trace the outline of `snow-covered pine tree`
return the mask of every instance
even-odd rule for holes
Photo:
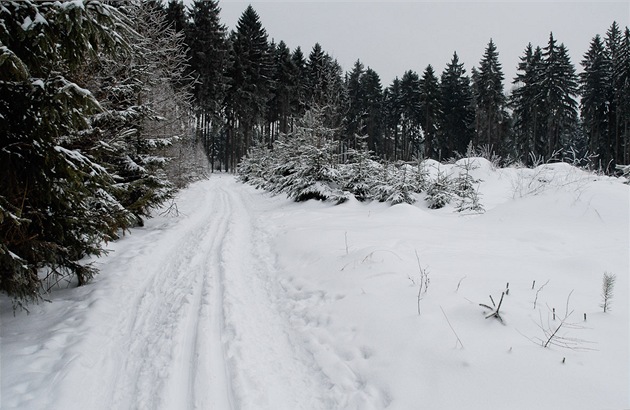
[[[284,157],[293,158],[293,161],[282,163],[276,172],[281,175],[278,181],[279,191],[284,192],[291,198],[298,202],[311,199],[330,200],[340,203],[348,198],[340,189],[338,162],[338,145],[332,138],[335,131],[324,124],[324,113],[322,108],[310,108],[298,123],[294,132],[285,136],[281,144]]]
[[[340,180],[342,185],[342,189],[352,194],[358,201],[365,201],[373,199],[375,194],[375,186],[377,182],[376,178],[382,174],[382,165],[372,159],[373,153],[368,150],[366,142],[362,141],[358,150],[350,149],[347,154],[348,158],[348,162],[340,166],[341,171]]]
[[[425,199],[430,209],[440,209],[450,203],[453,198],[453,182],[445,172],[438,170],[435,180],[431,181],[428,186]]]
[[[181,185],[186,183],[187,178],[181,167],[191,167],[185,173],[192,173],[201,165],[194,163],[195,147],[190,128],[191,100],[190,90],[192,81],[186,81],[186,51],[183,44],[183,33],[177,33],[169,27],[164,10],[142,3],[129,3],[123,9],[135,31],[128,38],[131,45],[128,55],[113,59],[101,58],[98,62],[85,66],[83,75],[87,80],[87,88],[92,90],[106,110],[92,118],[92,125],[98,128],[100,136],[91,149],[101,162],[115,177],[116,183],[111,194],[135,216],[135,223],[142,224],[144,218],[150,216],[150,210],[172,197],[174,188],[165,171],[169,159],[162,154],[167,153],[176,157],[183,153],[191,154],[190,158],[179,157],[170,170],[174,179]]]
[[[24,1],[20,2],[3,2],[0,8],[0,134],[0,289],[20,302],[38,299],[42,290],[39,269],[47,266],[53,283],[68,275],[75,275],[81,285],[95,273],[93,268],[77,263],[83,256],[102,253],[102,242],[114,238],[118,230],[129,226],[129,213],[110,195],[113,177],[91,157],[91,153],[76,148],[77,143],[95,135],[90,126],[90,116],[102,110],[98,101],[90,92],[73,81],[79,67],[99,52],[108,55],[131,49],[124,36],[130,33],[128,22],[117,9],[97,2],[54,2],[40,3]]]

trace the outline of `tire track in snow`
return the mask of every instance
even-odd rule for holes
[[[331,382],[310,354],[303,347],[294,343],[301,338],[295,336],[295,330],[280,310],[278,294],[283,292],[274,269],[275,257],[269,248],[267,233],[260,229],[251,208],[252,198],[245,192],[247,188],[240,184],[232,183],[228,192],[232,211],[229,229],[222,251],[222,265],[224,269],[224,312],[227,341],[227,354],[232,374],[232,385],[238,399],[234,406],[240,409],[322,409],[339,408],[340,400]]]
[[[214,176],[208,180],[195,185],[181,202],[183,213],[177,220],[162,221],[120,242],[116,253],[99,261],[107,278],[95,283],[96,305],[84,311],[86,327],[76,329],[79,338],[78,357],[66,366],[55,388],[62,391],[47,408],[56,409],[324,409],[343,407],[343,398],[310,352],[299,344],[304,340],[286,317],[283,290],[275,271],[275,256],[269,247],[268,233],[254,218],[251,193],[231,176]]]
[[[134,319],[124,333],[123,339],[133,340],[125,347],[126,358],[122,366],[122,376],[115,385],[114,392],[113,408],[206,408],[211,405],[221,408],[230,408],[231,395],[223,357],[212,352],[223,352],[220,326],[211,326],[212,321],[220,323],[220,313],[210,300],[221,300],[220,287],[220,273],[217,268],[221,244],[226,232],[228,207],[224,194],[209,190],[206,195],[206,208],[199,216],[195,215],[187,224],[191,229],[183,231],[177,243],[157,243],[152,255],[156,260],[143,269],[156,270],[134,307]],[[203,385],[202,378],[210,385]]]

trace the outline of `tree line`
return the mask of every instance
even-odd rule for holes
[[[299,46],[292,51],[284,41],[270,41],[257,13],[251,6],[246,8],[233,31],[229,32],[220,20],[220,9],[217,1],[195,1],[187,10],[180,0],[170,0],[165,6],[174,27],[184,31],[190,48],[191,67],[199,77],[195,92],[199,136],[215,169],[233,170],[250,148],[261,144],[269,147],[279,135],[292,132],[296,120],[315,107],[324,109],[327,126],[336,130],[334,138],[339,144],[340,153],[357,148],[358,141],[366,137],[369,149],[381,159],[391,161],[425,158],[445,160],[465,153],[469,143],[474,147],[485,146],[498,155],[528,164],[541,160],[561,160],[567,152],[584,158],[585,165],[612,171],[617,164],[630,164],[630,103],[630,32],[613,23],[604,37],[595,35],[582,62],[583,72],[578,75],[565,46],[550,33],[547,44],[526,46],[510,91],[504,89],[504,78],[497,45],[490,40],[478,65],[468,74],[456,52],[440,74],[430,65],[420,74],[410,69],[385,88],[376,72],[359,61],[347,72],[316,43],[307,57]]]

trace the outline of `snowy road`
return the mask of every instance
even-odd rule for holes
[[[270,253],[265,235],[252,216],[248,190],[228,176],[213,176],[210,180],[193,186],[181,201],[186,207],[178,218],[160,218],[111,246],[113,255],[97,261],[101,272],[94,284],[81,290],[88,307],[74,301],[56,300],[52,307],[59,308],[58,326],[50,326],[60,344],[37,350],[16,348],[17,355],[7,355],[2,367],[10,368],[24,356],[35,353],[34,372],[25,371],[23,380],[3,380],[4,390],[18,389],[27,392],[37,385],[48,385],[55,393],[47,397],[5,395],[1,408],[92,409],[234,409],[333,408],[330,383],[314,362],[311,354],[301,348],[278,298],[279,284],[270,277],[275,257]],[[11,334],[3,334],[3,349],[13,348]],[[55,376],[44,381],[47,372]]]

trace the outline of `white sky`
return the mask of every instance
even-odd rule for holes
[[[299,45],[307,58],[314,44],[319,41],[323,49],[339,61],[345,71],[350,70],[357,58],[380,74],[382,85],[388,86],[396,76],[401,77],[405,71],[411,69],[421,74],[427,65],[431,63],[439,76],[456,50],[470,75],[470,69],[478,64],[490,39],[497,45],[506,81],[511,84],[519,59],[528,43],[543,46],[547,44],[549,33],[553,31],[555,38],[567,46],[576,69],[581,70],[580,62],[595,34],[604,35],[614,20],[622,27],[630,26],[630,1],[607,2],[603,1],[556,2],[534,1],[527,2],[505,1],[480,2],[476,1],[446,1],[438,2],[416,1],[399,2],[381,1],[261,1],[220,0],[221,20],[231,31],[247,6],[251,4],[258,13],[270,39],[283,40],[292,50]]]

